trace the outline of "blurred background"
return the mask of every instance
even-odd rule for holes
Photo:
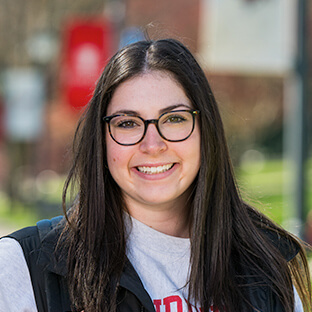
[[[61,203],[61,192],[71,159],[71,143],[78,118],[91,96],[95,83],[107,61],[120,47],[143,38],[146,34],[153,39],[172,37],[181,40],[194,53],[204,69],[217,99],[223,118],[230,150],[243,198],[264,212],[275,221],[311,243],[312,239],[312,188],[311,134],[312,52],[312,4],[305,0],[113,0],[0,0],[0,236],[23,226],[32,225],[40,219],[62,214]]]

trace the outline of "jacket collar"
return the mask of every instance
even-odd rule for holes
[[[49,271],[58,275],[65,276],[67,275],[67,252],[64,247],[62,250],[56,248],[62,229],[62,227],[56,227],[50,231],[44,238],[41,243],[41,247],[39,252],[38,263],[41,266],[45,268]]]

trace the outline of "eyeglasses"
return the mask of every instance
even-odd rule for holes
[[[194,129],[195,123],[195,116],[199,114],[200,110],[176,110],[161,114],[158,119],[153,119],[145,120],[139,116],[128,114],[119,114],[103,117],[103,120],[108,123],[109,133],[113,140],[118,144],[127,146],[134,145],[142,141],[146,133],[149,124],[155,124],[159,134],[162,138],[170,142],[178,142],[183,141],[190,137]]]

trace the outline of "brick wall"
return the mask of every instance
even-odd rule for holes
[[[125,26],[136,26],[146,28],[148,33],[151,38],[164,38],[173,37],[179,39],[190,48],[193,52],[197,50],[198,34],[199,12],[199,6],[200,0],[126,0]]]

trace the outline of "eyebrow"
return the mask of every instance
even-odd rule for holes
[[[169,112],[177,108],[184,108],[191,109],[191,107],[189,105],[183,104],[182,103],[180,104],[171,105],[160,110],[159,109],[159,113],[160,115],[166,112]],[[113,113],[112,115],[119,114],[124,114],[135,115],[140,116],[140,112],[132,110],[128,110],[126,109],[124,110],[119,110]]]
[[[182,107],[189,109],[191,109],[191,107],[185,104],[181,104],[183,103],[180,104],[172,105],[168,107],[164,108],[159,111],[160,114],[171,111],[177,108]]]

